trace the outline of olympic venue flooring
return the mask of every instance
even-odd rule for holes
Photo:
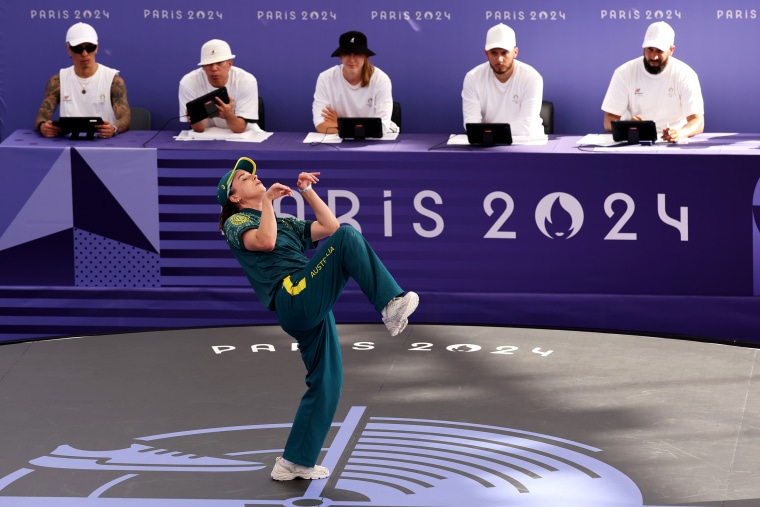
[[[338,324],[346,379],[339,408],[319,461],[333,471],[327,480],[276,482],[269,476],[276,456],[280,455],[304,387],[304,367],[292,339],[276,326],[175,330],[0,344],[0,507],[102,507],[401,506],[405,507],[534,506],[703,506],[760,507],[760,357],[756,348],[656,337],[559,330],[425,325],[410,325],[403,334],[391,338],[382,324]]]

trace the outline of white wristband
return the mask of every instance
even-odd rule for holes
[[[300,193],[304,193],[309,191],[312,189],[312,185],[311,184],[309,185],[303,189],[298,188],[298,190]]]

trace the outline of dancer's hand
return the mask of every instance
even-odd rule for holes
[[[320,172],[301,172],[298,177],[297,187],[300,191],[304,191],[306,189],[310,186],[319,182],[319,178]]]
[[[278,183],[274,183],[267,189],[266,196],[271,202],[279,198],[286,196],[292,196],[293,192],[291,188],[285,185]]]

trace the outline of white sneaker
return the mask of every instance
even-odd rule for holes
[[[313,467],[307,467],[287,462],[281,457],[277,457],[276,462],[272,470],[271,475],[272,479],[280,481],[292,480],[297,478],[306,479],[323,479],[329,477],[329,470],[325,467],[317,465]]]
[[[402,297],[393,298],[382,311],[383,321],[390,332],[391,336],[395,336],[402,332],[406,327],[408,323],[408,317],[414,312],[418,305],[419,301],[419,296],[413,292],[408,292]]]

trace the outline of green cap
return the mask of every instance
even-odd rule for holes
[[[236,163],[233,169],[225,174],[219,181],[217,192],[217,197],[219,204],[223,206],[229,198],[232,181],[237,170],[244,170],[254,175],[256,171],[256,165],[254,161],[246,157],[240,157]]]

